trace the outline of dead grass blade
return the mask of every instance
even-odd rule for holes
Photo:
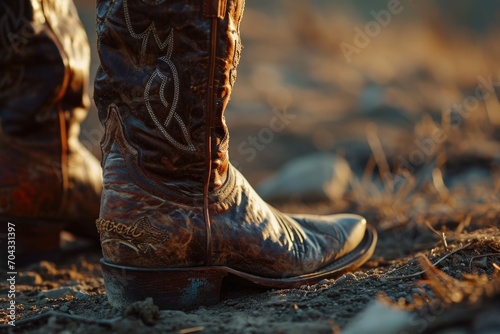
[[[449,247],[448,247],[446,234],[443,232],[439,232],[430,224],[428,220],[425,220],[425,223],[428,228],[441,239],[441,241],[445,249],[448,250]]]
[[[432,263],[429,262],[433,267],[437,265],[444,260],[450,256],[456,253],[469,247],[474,243],[472,242],[469,243],[450,252],[438,259],[436,262]],[[425,273],[425,269],[423,270],[413,274],[400,276],[384,276],[384,278],[389,280],[406,279],[410,278],[417,277]],[[389,274],[399,270],[405,267],[407,265],[403,265],[405,266],[396,269],[387,274]],[[417,259],[421,256],[425,256],[423,255],[417,255]]]
[[[371,149],[375,160],[378,167],[386,188],[386,192],[391,193],[393,192],[394,185],[392,180],[389,166],[387,158],[384,151],[379,137],[377,131],[377,126],[373,123],[369,123],[366,128],[367,140],[369,145]]]

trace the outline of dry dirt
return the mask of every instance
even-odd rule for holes
[[[114,310],[107,302],[99,267],[99,247],[67,236],[66,250],[59,260],[35,263],[18,271],[16,328],[7,325],[8,287],[2,278],[0,288],[0,332],[41,333],[339,333],[500,333],[500,255],[499,148],[500,103],[488,84],[492,75],[500,72],[500,49],[498,28],[468,32],[446,16],[458,8],[441,11],[427,4],[404,2],[404,9],[348,62],[339,47],[341,42],[354,43],[354,26],[365,27],[355,15],[323,2],[286,1],[269,4],[263,1],[249,1],[242,29],[245,48],[238,79],[227,116],[232,136],[231,158],[254,185],[263,182],[287,160],[313,152],[327,152],[345,156],[355,176],[341,201],[305,203],[291,200],[273,204],[288,212],[333,213],[346,211],[364,214],[379,232],[379,244],[372,259],[358,271],[298,289],[284,290],[263,290],[234,286],[225,287],[220,304],[191,311],[159,311],[150,300],[132,305],[125,311]],[[268,125],[274,110],[285,109],[296,117],[251,159],[239,147]],[[98,155],[98,135],[102,130],[96,125],[95,110],[85,125],[81,140]],[[82,18],[93,42],[92,3],[79,1]],[[386,9],[385,1],[360,10],[372,21],[369,11]],[[364,330],[349,326],[365,324]],[[489,95],[477,95],[478,88]]]

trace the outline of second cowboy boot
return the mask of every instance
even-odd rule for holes
[[[3,241],[9,245],[10,256],[16,263],[34,261],[58,254],[60,229],[66,228],[79,234],[97,239],[94,226],[88,223],[98,218],[100,197],[102,186],[102,174],[98,161],[81,144],[78,139],[80,123],[86,115],[89,104],[87,92],[90,53],[86,36],[72,1],[38,0],[20,0],[0,3],[1,30],[0,43],[0,159],[0,220],[2,227]],[[8,247],[2,245],[2,252]]]
[[[102,267],[108,297],[112,306],[123,307],[132,302],[150,297],[162,308],[187,309],[217,301],[223,277],[233,276],[264,287],[287,288],[316,282],[361,265],[372,255],[377,235],[361,216],[353,215],[309,216],[285,215],[264,202],[228,160],[229,135],[223,115],[234,83],[241,50],[239,27],[244,5],[242,0],[211,1],[191,0],[116,0],[112,1],[98,1],[97,14],[98,47],[101,63],[95,82],[95,98],[106,133],[102,141],[104,181],[100,218],[97,222],[103,253]]]

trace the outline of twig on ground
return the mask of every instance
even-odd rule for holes
[[[456,253],[469,247],[474,243],[472,242],[471,242],[467,244],[454,250],[447,254],[442,257],[434,263],[431,264],[435,266],[450,256]],[[403,279],[407,279],[410,278],[417,277],[425,273],[425,269],[416,273],[408,275],[398,276],[389,276],[382,277],[389,280]],[[407,264],[403,266],[402,267],[392,271],[391,273],[395,271],[399,270],[407,266]]]

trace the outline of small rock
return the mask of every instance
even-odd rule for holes
[[[369,277],[366,273],[362,272],[358,272],[354,273],[354,274],[358,280],[365,279]]]
[[[483,269],[488,269],[487,260],[487,258],[486,257],[482,257],[482,258],[474,262],[474,264]]]
[[[337,298],[341,296],[340,292],[338,291],[331,291],[327,293],[327,296],[331,298]]]
[[[332,155],[328,153],[317,153],[293,160],[285,165],[280,171],[257,187],[257,191],[266,201],[276,201],[299,200],[306,202],[319,201],[332,201],[342,198],[349,186],[352,175],[350,167],[346,160],[340,157]]]
[[[75,296],[76,299],[79,300],[86,300],[89,296],[89,295],[83,292],[79,291]]]
[[[16,284],[17,283],[21,285],[30,285],[30,286],[43,284],[42,283],[43,281],[41,276],[35,272],[25,272],[23,273],[19,273],[19,275],[16,280]]]
[[[68,304],[66,304],[62,305],[59,309],[59,311],[63,312],[67,312],[69,311],[69,307]]]
[[[39,273],[42,277],[51,278],[56,275],[57,275],[57,270],[55,264],[51,262],[45,261],[41,261],[41,262],[33,266],[33,270]]]
[[[337,284],[342,283],[346,281],[353,280],[355,281],[356,280],[356,276],[351,273],[347,273],[338,278],[335,282]]]
[[[158,306],[154,304],[152,298],[148,298],[143,301],[139,301],[134,303],[129,306],[125,312],[125,316],[136,318],[141,320],[146,325],[151,326],[155,324],[159,320],[160,316],[160,312]]]
[[[64,287],[64,288],[42,291],[39,293],[39,297],[51,299],[58,299],[65,298],[69,295],[74,297],[77,293],[77,291],[73,290],[74,289],[68,287]]]
[[[234,306],[239,303],[238,300],[234,299],[228,299],[230,300],[226,300],[224,303],[225,305],[230,306]]]

